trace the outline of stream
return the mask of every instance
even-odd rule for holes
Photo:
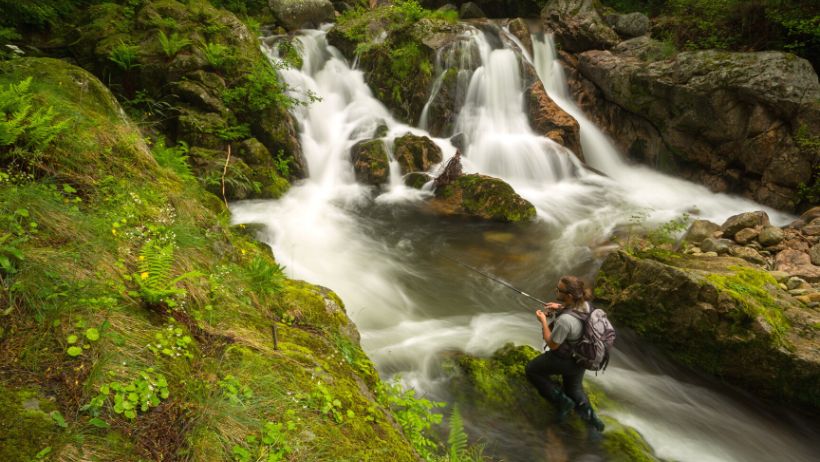
[[[720,223],[733,214],[751,210],[766,210],[774,224],[786,224],[792,217],[744,199],[710,192],[706,188],[625,162],[604,134],[573,104],[550,36],[533,35],[534,56],[530,56],[506,30],[498,28],[470,29],[439,52],[436,73],[458,66],[460,103],[454,130],[464,134],[463,171],[500,177],[537,208],[537,220],[525,225],[507,225],[435,216],[423,206],[431,191],[407,188],[398,173],[391,173],[390,184],[378,191],[355,182],[349,149],[358,141],[370,138],[381,123],[388,127],[387,144],[407,132],[427,136],[425,116],[417,128],[400,123],[373,95],[360,72],[326,41],[324,30],[305,30],[298,37],[303,59],[302,69],[285,68],[279,72],[297,97],[310,90],[322,100],[293,109],[310,175],[277,201],[244,201],[231,205],[234,223],[264,223],[262,240],[270,246],[290,277],[329,287],[343,299],[362,336],[362,346],[385,379],[394,376],[426,397],[447,399],[436,366],[441,353],[452,349],[487,356],[506,343],[542,346],[533,302],[454,263],[455,259],[487,271],[540,298],[549,298],[560,275],[573,274],[591,279],[599,265],[613,231],[636,222],[661,223],[688,213]],[[620,336],[609,369],[603,375],[586,375],[622,406],[608,415],[638,430],[661,458],[684,461],[816,461],[820,430],[792,412],[763,407],[751,397],[680,368],[641,345],[626,332]],[[601,460],[601,453],[581,442],[569,441],[559,433],[521,435],[503,426],[499,418],[467,423],[468,432],[486,443],[485,454],[511,461],[558,460]],[[588,172],[571,151],[532,131],[523,110],[521,60],[533,65],[551,97],[581,124],[582,143],[587,163],[608,176]],[[430,172],[435,175],[457,151],[447,138],[434,138],[446,158]],[[273,48],[264,48],[273,61],[278,59]],[[395,160],[390,172],[399,172]]]

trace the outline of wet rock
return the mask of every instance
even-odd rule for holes
[[[719,230],[720,226],[707,220],[696,220],[692,222],[683,239],[688,242],[691,242],[696,244],[702,242],[705,238],[713,237],[713,233]]]
[[[702,241],[700,245],[701,249],[705,252],[714,252],[718,254],[724,254],[729,252],[731,246],[734,245],[734,242],[728,239],[723,239],[707,238]]]
[[[757,237],[759,233],[756,229],[752,228],[744,228],[737,232],[734,236],[734,241],[742,245],[745,245],[749,243]]]
[[[812,166],[816,154],[802,144],[796,127],[805,126],[809,132],[820,132],[820,85],[810,63],[787,53],[774,52],[736,53],[717,51],[681,52],[671,58],[647,62],[634,56],[618,55],[606,51],[590,50],[577,55],[577,73],[567,72],[573,93],[582,97],[581,107],[613,137],[617,146],[631,158],[705,185],[715,191],[740,193],[757,201],[777,208],[794,211],[799,201],[799,184],[811,184]]]
[[[404,176],[404,184],[409,187],[417,189],[421,189],[425,184],[433,179],[433,177],[426,173],[422,172],[412,172]]]
[[[765,271],[751,267],[744,261],[732,257],[668,259],[662,262],[646,258],[638,258],[621,251],[609,255],[603,263],[595,282],[595,294],[600,303],[610,301],[608,316],[618,325],[628,326],[640,335],[641,340],[656,345],[680,361],[702,371],[713,374],[750,392],[806,405],[813,409],[820,409],[820,350],[813,326],[820,320],[820,314],[800,303],[777,287],[776,281]],[[698,331],[698,342],[691,342],[687,334]],[[742,295],[736,292],[738,286],[746,289]]]
[[[402,175],[412,172],[425,172],[433,165],[441,162],[443,158],[441,150],[431,139],[425,136],[418,136],[408,133],[400,137],[395,139],[394,150],[393,156],[399,164]]]
[[[811,262],[815,265],[820,266],[820,244],[814,244],[809,250],[809,254]]]
[[[377,186],[387,183],[389,178],[389,163],[386,146],[383,140],[367,140],[356,143],[351,149],[351,159],[353,163],[354,171],[356,179],[360,183]]]
[[[537,79],[525,92],[525,108],[531,126],[535,132],[543,135],[571,150],[579,159],[584,160],[580,137],[580,126],[576,120],[557,105],[548,95],[541,81]]]
[[[743,213],[729,217],[721,226],[721,229],[724,237],[729,238],[734,237],[736,233],[745,228],[753,228],[757,226],[762,226],[769,225],[769,216],[763,211],[756,211]]]
[[[519,40],[527,52],[532,56],[533,50],[531,33],[527,24],[526,21],[520,18],[517,18],[510,21],[508,24],[509,31]]]
[[[808,254],[794,249],[786,249],[775,255],[775,269],[803,279],[809,282],[820,282],[820,267],[813,265]]]
[[[636,12],[627,14],[617,15],[611,23],[610,23],[617,34],[623,37],[630,38],[644,35],[648,33],[651,25],[648,17],[644,14]]]
[[[787,282],[786,286],[788,290],[803,289],[810,289],[813,287],[809,283],[802,279],[798,277],[790,277]]]
[[[814,218],[811,222],[804,226],[803,225],[802,231],[804,235],[811,236],[816,236],[820,235],[820,218]]]
[[[742,246],[732,246],[729,250],[729,254],[733,256],[738,257],[757,265],[765,267],[767,264],[766,258],[761,255],[755,250],[748,247]]]
[[[460,19],[475,19],[484,18],[487,16],[484,12],[476,3],[472,2],[467,2],[462,4],[459,10],[459,15]]]
[[[305,28],[315,28],[324,23],[332,22],[335,18],[335,12],[333,6],[329,0],[269,0],[268,3],[274,15],[278,20],[288,31],[292,31]]]
[[[431,204],[435,212],[450,215],[465,215],[486,220],[505,222],[516,222],[532,220],[536,215],[536,211],[533,205],[521,197],[506,183],[500,179],[478,174],[461,175],[448,185],[436,189],[435,193],[436,197]]]
[[[557,40],[564,50],[575,53],[593,49],[606,49],[610,48],[619,42],[620,38],[606,23],[597,10],[595,2],[591,2],[584,0],[552,0],[546,4],[541,13],[542,18],[549,29],[553,30]]]
[[[782,229],[778,227],[774,226],[763,226],[758,236],[758,241],[762,245],[766,247],[773,246],[779,244],[784,238],[784,233]]]

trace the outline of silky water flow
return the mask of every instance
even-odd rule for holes
[[[305,30],[298,37],[303,59],[302,69],[286,68],[280,71],[296,98],[312,92],[322,99],[293,109],[310,175],[277,200],[232,203],[233,222],[265,224],[262,236],[291,277],[329,287],[339,294],[362,336],[362,345],[385,379],[394,377],[432,399],[448,399],[437,366],[442,353],[452,349],[485,356],[507,343],[542,346],[532,303],[452,262],[451,257],[494,273],[537,297],[549,297],[560,274],[591,275],[599,262],[598,248],[616,227],[627,225],[637,212],[648,222],[663,222],[695,209],[700,217],[718,222],[743,211],[765,209],[775,223],[786,223],[791,217],[746,200],[710,192],[705,188],[624,162],[608,140],[571,101],[550,36],[533,35],[534,56],[529,56],[503,28],[490,31],[471,29],[439,53],[433,90],[418,128],[398,122],[370,91],[360,71],[350,66],[340,52],[328,44],[323,30]],[[682,373],[660,356],[637,348],[627,336],[620,340],[607,373],[590,377],[621,407],[603,412],[638,430],[661,458],[686,461],[809,461],[816,455],[817,430],[785,420],[792,417],[761,410],[739,392]],[[373,137],[380,124],[389,127],[384,139],[392,152],[393,139],[408,132],[428,136],[430,107],[439,92],[443,73],[452,66],[458,69],[453,131],[463,134],[463,171],[500,177],[537,208],[536,223],[516,227],[439,218],[424,211],[424,200],[432,195],[429,189],[406,188],[393,158],[389,183],[378,191],[355,182],[349,150],[356,142]],[[487,445],[486,453],[512,461],[547,460],[561,454],[568,460],[599,460],[602,455],[581,442],[568,441],[555,429],[524,431],[504,427],[503,416],[489,416],[467,427]],[[608,176],[590,173],[569,150],[533,132],[523,110],[521,60],[533,65],[551,97],[581,124],[582,145],[588,163]],[[447,138],[432,138],[442,149],[445,160],[430,170],[435,176],[457,151]],[[274,61],[276,47],[265,48]]]

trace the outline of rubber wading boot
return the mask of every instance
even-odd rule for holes
[[[603,432],[605,425],[604,423],[596,414],[589,403],[584,403],[577,408],[577,412],[580,418],[588,424],[593,427],[600,432]]]
[[[553,389],[550,396],[550,400],[555,407],[556,411],[556,417],[559,422],[563,422],[575,406],[575,402],[568,396],[559,389]]]

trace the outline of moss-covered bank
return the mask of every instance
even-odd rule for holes
[[[241,228],[231,228],[221,199],[206,191],[199,182],[157,162],[138,128],[127,118],[110,92],[90,73],[59,60],[23,58],[0,64],[0,89],[32,77],[31,87],[24,91],[35,107],[50,108],[56,115],[49,124],[65,124],[64,130],[45,144],[18,143],[0,147],[0,264],[0,459],[12,461],[50,457],[61,460],[398,460],[415,461],[418,457],[387,409],[389,393],[359,346],[356,330],[345,314],[342,302],[329,290],[285,278],[268,249],[260,245]]]
[[[741,259],[732,257],[693,257],[666,251],[634,255],[621,251],[607,256],[596,279],[596,296],[609,302],[608,314],[620,325],[632,328],[644,339],[663,348],[669,355],[694,368],[716,375],[737,386],[774,400],[798,403],[817,409],[820,404],[820,355],[817,327],[820,317],[817,312],[791,297],[770,274]]]

